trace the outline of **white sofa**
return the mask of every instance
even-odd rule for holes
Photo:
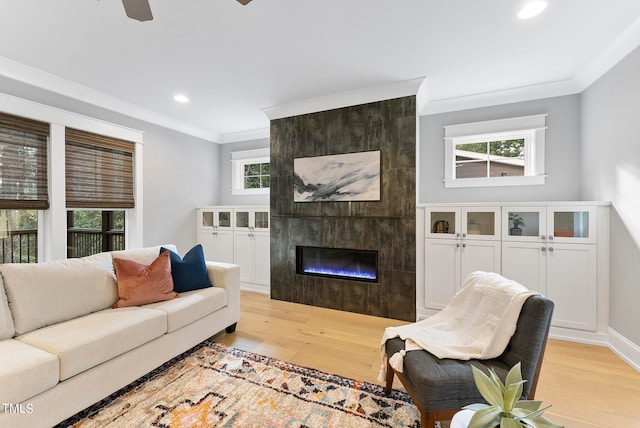
[[[0,264],[0,427],[49,427],[71,416],[106,397],[174,357],[221,331],[233,332],[240,316],[239,266],[207,261],[207,271],[213,287],[181,293],[178,298],[137,307],[110,309],[119,297],[111,257],[125,258],[148,265],[158,256],[160,246],[99,254],[79,259],[71,259],[35,264]],[[164,245],[175,252],[175,245]]]

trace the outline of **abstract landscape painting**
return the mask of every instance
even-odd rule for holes
[[[302,158],[294,159],[294,202],[349,201],[380,201],[380,151],[365,152]]]

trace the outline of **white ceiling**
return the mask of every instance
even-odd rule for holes
[[[449,106],[473,106],[473,102],[501,94],[504,100],[578,92],[640,43],[640,0],[551,0],[543,14],[524,22],[515,16],[525,0],[255,0],[246,7],[233,0],[150,0],[154,21],[140,22],[126,18],[121,0],[0,0],[0,75],[8,77],[217,142],[231,141],[265,134],[269,120],[263,109],[365,88],[379,87],[425,76],[420,91],[420,107],[423,112],[445,111]],[[184,106],[175,102],[172,96],[182,92],[192,100]]]

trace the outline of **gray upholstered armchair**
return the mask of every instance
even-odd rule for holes
[[[518,320],[516,330],[503,354],[496,359],[463,361],[450,359],[439,359],[426,351],[421,350],[407,352],[404,358],[403,373],[396,373],[387,362],[386,388],[387,394],[391,392],[394,374],[397,374],[402,383],[421,413],[421,426],[433,428],[437,420],[448,420],[465,405],[484,401],[475,385],[471,369],[472,364],[487,371],[491,366],[503,380],[511,367],[521,361],[522,377],[528,381],[524,384],[523,398],[530,399],[534,398],[554,307],[553,302],[539,295],[528,297],[521,310]],[[387,341],[385,351],[388,358],[404,347],[404,341],[398,337]]]

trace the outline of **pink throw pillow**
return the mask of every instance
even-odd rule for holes
[[[173,282],[171,274],[171,268],[169,252],[165,252],[158,257],[148,266],[129,260],[117,258],[113,258],[113,263],[116,274],[119,300],[113,304],[112,308],[116,308],[136,306],[172,299],[178,297],[177,293],[173,291]]]

